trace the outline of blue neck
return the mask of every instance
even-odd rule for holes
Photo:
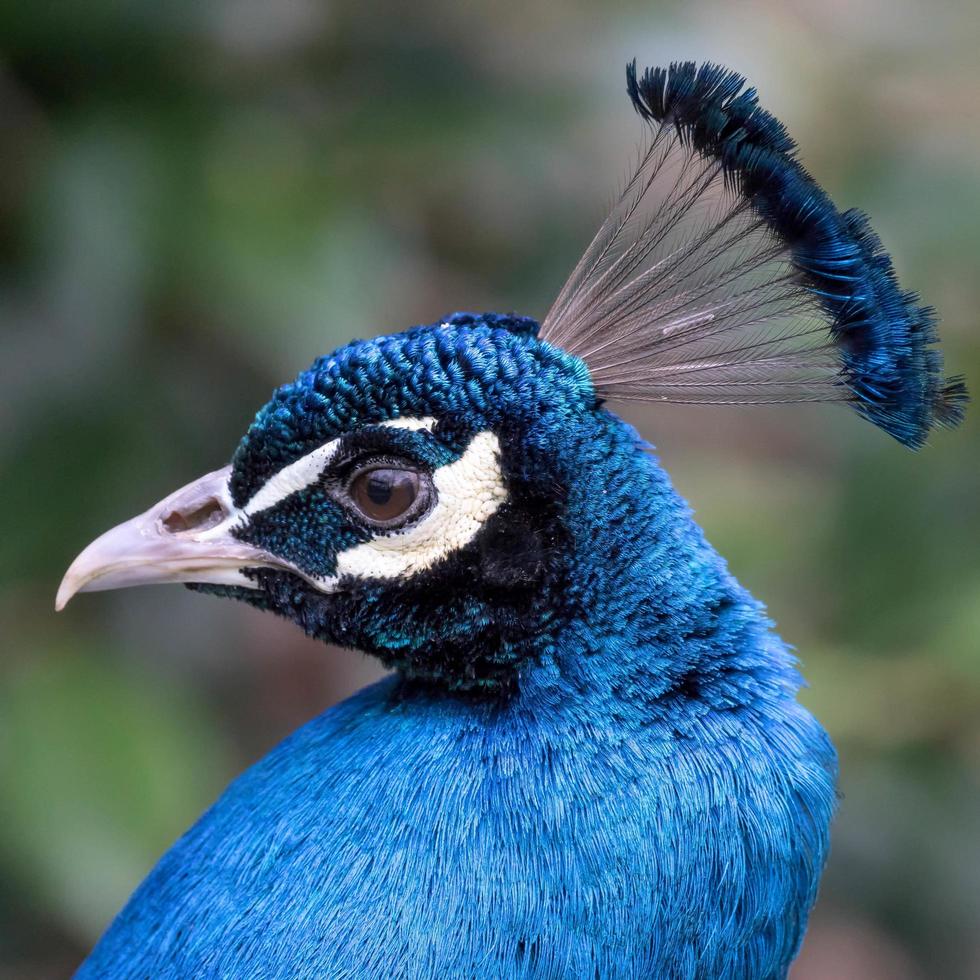
[[[691,512],[634,431],[610,413],[599,411],[575,441],[562,482],[567,489],[562,524],[570,540],[563,543],[564,565],[525,620],[516,696],[521,707],[536,714],[552,713],[564,722],[589,716],[634,721],[666,721],[679,730],[691,724],[704,711],[792,703],[799,685],[791,654],[771,629],[762,606],[737,583],[692,518]],[[584,474],[602,474],[602,488]]]

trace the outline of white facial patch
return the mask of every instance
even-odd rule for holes
[[[405,577],[421,572],[471,542],[484,524],[506,499],[507,493],[499,463],[499,441],[492,432],[482,432],[475,435],[461,457],[452,463],[434,470],[432,477],[438,498],[436,504],[420,522],[406,529],[376,536],[337,555],[337,570],[334,576],[315,580],[314,584],[323,591],[334,591],[340,578],[344,576],[391,579]]]

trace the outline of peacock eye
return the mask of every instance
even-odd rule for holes
[[[355,507],[369,522],[381,526],[391,526],[412,515],[417,509],[422,490],[420,474],[414,470],[382,465],[375,465],[363,469],[354,474],[348,485],[348,494]]]

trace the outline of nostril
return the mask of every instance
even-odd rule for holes
[[[224,519],[225,513],[222,504],[217,499],[212,498],[196,508],[188,510],[175,509],[162,519],[162,524],[170,533],[176,533],[205,530],[217,525]]]

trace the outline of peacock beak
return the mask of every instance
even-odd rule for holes
[[[76,593],[169,582],[193,582],[256,588],[256,584],[240,572],[245,567],[284,568],[284,563],[262,550],[236,539],[231,531],[243,518],[232,503],[228,488],[230,466],[209,474],[175,492],[142,514],[109,530],[94,541],[78,555],[65,574],[56,597],[56,610],[61,610]]]

